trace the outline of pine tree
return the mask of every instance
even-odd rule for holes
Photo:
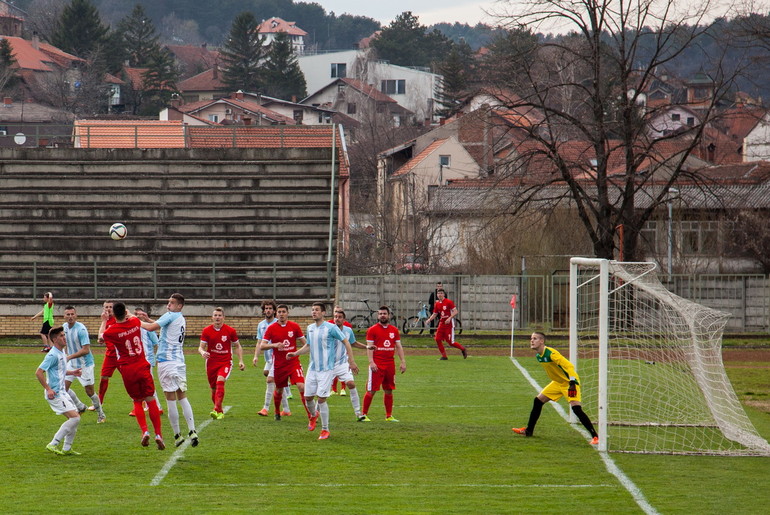
[[[121,36],[124,44],[125,52],[128,57],[129,65],[133,67],[146,67],[151,57],[160,47],[159,42],[159,37],[152,21],[146,14],[142,6],[138,3],[129,15],[122,19],[118,25],[118,32]]]
[[[140,114],[155,115],[169,103],[172,93],[177,92],[176,83],[179,75],[174,58],[167,49],[157,46],[145,60],[147,70],[142,77],[143,102],[141,107]]]
[[[67,52],[86,59],[106,41],[108,29],[101,21],[99,14],[95,6],[88,0],[73,0],[70,4],[64,8],[56,24],[56,28],[51,41],[53,45]]]
[[[4,90],[14,85],[18,78],[16,74],[14,64],[17,62],[14,56],[12,47],[8,39],[2,39],[0,42],[0,90]]]
[[[227,41],[220,53],[223,64],[222,81],[232,90],[259,91],[263,84],[261,62],[265,56],[264,39],[258,32],[258,23],[253,14],[249,12],[242,12],[233,21]]]
[[[387,27],[371,42],[380,59],[386,60],[393,64],[404,66],[416,66],[427,67],[436,62],[442,61],[450,48],[450,41],[442,34],[436,30],[429,32],[425,26],[420,24],[418,18],[408,11],[397,16],[395,20]]]
[[[437,99],[440,107],[438,114],[448,117],[456,112],[462,99],[469,93],[473,60],[471,47],[463,40],[461,42],[453,45],[446,59],[437,66],[437,73],[442,76],[440,88],[437,92]]]
[[[298,64],[297,58],[293,50],[290,37],[285,33],[279,33],[269,47],[264,66],[264,87],[263,91],[267,95],[284,99],[290,99],[294,97],[301,99],[307,95],[305,78]]]

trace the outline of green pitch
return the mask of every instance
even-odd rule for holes
[[[330,440],[320,441],[306,429],[307,420],[295,390],[291,416],[279,421],[255,415],[264,400],[264,375],[249,364],[245,372],[234,371],[227,385],[225,404],[231,407],[223,421],[210,420],[211,401],[201,359],[195,354],[187,355],[190,395],[202,444],[176,454],[166,414],[162,421],[168,448],[164,451],[139,446],[140,432],[134,419],[126,415],[132,408],[119,377],[113,378],[105,402],[108,423],[97,425],[94,412],[85,412],[73,448],[84,455],[63,457],[48,453],[44,448],[65,417],[53,415],[33,374],[43,355],[5,353],[0,358],[0,387],[5,399],[2,426],[5,479],[2,488],[2,512],[201,512],[446,513],[640,513],[632,496],[606,468],[598,453],[550,408],[544,409],[536,437],[527,439],[511,433],[510,427],[525,425],[535,392],[505,356],[472,356],[465,361],[454,355],[442,363],[433,356],[412,356],[407,348],[408,372],[398,376],[394,413],[401,423],[385,423],[381,392],[377,394],[369,414],[372,423],[356,423],[348,397],[333,396],[329,401],[331,409]],[[770,458],[741,458],[610,455],[659,513],[760,513],[770,501],[770,492],[756,481],[770,476]],[[765,437],[770,437],[770,416],[748,409],[751,418]],[[518,358],[540,382],[546,378],[531,357]],[[362,399],[366,376],[357,377]],[[81,386],[76,386],[79,397],[85,401]]]

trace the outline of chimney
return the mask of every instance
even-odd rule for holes
[[[245,126],[250,126],[252,123],[252,118],[250,117],[243,117],[243,119],[242,119]]]
[[[213,79],[218,79],[218,65],[215,65],[213,68]]]
[[[39,46],[40,40],[37,32],[33,30],[33,33],[31,43],[32,47],[36,50],[39,50]]]
[[[12,108],[13,105],[13,101],[11,97],[4,97],[3,102],[5,108]]]
[[[181,98],[178,94],[174,93],[171,97],[170,101],[170,105],[175,108],[178,108],[181,104]]]
[[[292,95],[291,98],[291,102],[293,103],[297,103],[297,99],[296,95]]]
[[[244,94],[242,90],[238,90],[235,94],[235,99],[237,100],[241,100],[241,102],[244,98]]]

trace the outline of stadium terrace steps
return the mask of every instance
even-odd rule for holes
[[[170,288],[197,297],[227,299],[261,297],[271,289],[279,299],[320,299],[328,296],[327,266],[330,210],[336,222],[337,209],[330,209],[331,162],[329,149],[266,149],[122,150],[46,149],[0,150],[0,298],[28,298],[36,296],[35,288],[56,289],[60,298],[126,297],[166,296]],[[128,238],[115,242],[108,237],[108,227],[117,220],[128,226]],[[333,289],[337,254],[333,251],[331,267]],[[336,251],[336,229],[332,246]]]

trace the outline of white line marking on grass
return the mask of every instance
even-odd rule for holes
[[[151,481],[150,486],[158,486],[170,471],[176,463],[183,455],[185,450],[190,444],[190,440],[186,439],[175,451],[159,472]],[[197,425],[196,432],[201,432],[206,426],[214,420],[208,417],[208,419],[198,426]],[[232,406],[226,406],[223,410],[224,414],[228,412]]]
[[[364,483],[360,482],[346,483],[328,483],[324,484],[314,483],[296,483],[247,483],[241,484],[237,483],[223,484],[218,484],[218,487],[231,487],[235,488],[248,487],[298,487],[302,488],[307,487],[355,488],[363,487],[368,488],[374,487],[383,488],[428,488],[436,485],[432,483],[428,484],[419,484],[411,482],[402,484],[390,483]],[[544,488],[573,488],[577,489],[586,488],[596,488],[600,487],[604,488],[615,489],[619,487],[615,484],[531,484],[527,485],[519,484],[512,485],[508,484],[490,484],[486,483],[476,484],[467,484],[469,483],[455,484],[441,483],[442,487],[449,488],[488,488],[521,489]],[[189,487],[209,487],[212,485],[205,483],[185,483],[184,486]]]
[[[607,452],[599,452],[597,451],[605,465],[609,473],[616,477],[621,484],[632,496],[640,508],[648,515],[656,515],[659,513],[646,499],[643,493],[633,482],[617,465]],[[522,365],[518,362],[516,358],[511,357],[510,359],[524,377],[539,393],[542,389],[536,381]],[[569,418],[562,406],[555,402],[549,402],[552,406],[569,425],[585,436],[588,434],[582,429],[569,424]]]

